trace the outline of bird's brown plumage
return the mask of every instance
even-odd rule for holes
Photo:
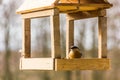
[[[71,59],[77,58],[81,58],[82,54],[80,51],[80,49],[78,47],[74,46],[75,47],[72,47],[69,53],[68,58]]]

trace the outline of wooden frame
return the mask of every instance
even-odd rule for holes
[[[51,41],[52,47],[51,45],[52,49],[52,53],[51,51],[52,55],[51,54],[52,58],[54,58],[60,56],[60,35],[59,20],[59,11],[55,8],[56,9],[45,10],[45,12],[47,12],[46,16],[50,16],[51,28]],[[33,18],[40,17],[44,17],[45,16],[44,11],[40,11],[37,13],[36,11],[34,15],[34,11],[33,13],[27,13],[22,15],[23,19],[23,41],[22,48],[22,52],[25,58],[29,58],[30,57],[31,49],[31,38],[30,23],[30,19]]]
[[[30,18],[38,17],[44,17],[45,15],[41,15],[45,12],[43,11],[39,12],[40,16],[35,15],[34,17],[33,17],[34,13],[26,14],[23,14],[23,33],[24,31],[23,40],[23,56],[20,60],[20,69],[23,70],[53,70],[57,71],[66,70],[105,70],[110,69],[110,63],[109,59],[101,59],[103,58],[107,58],[107,30],[106,25],[107,27],[106,15],[106,11],[104,10],[88,11],[82,12],[68,13],[67,16],[66,41],[66,59],[59,59],[61,55],[60,54],[60,37],[59,20],[59,12],[58,14],[54,11],[60,12],[56,10],[58,9],[54,9],[50,10],[46,10],[49,12],[46,15],[46,16],[50,16],[51,30],[51,48],[52,46],[51,58],[30,58],[30,23]],[[82,19],[87,18],[91,18],[93,17],[98,17],[99,32],[98,39],[99,39],[98,44],[98,59],[68,59],[68,55],[70,46],[73,45],[74,45],[74,20]],[[81,14],[82,16],[79,15]],[[27,16],[30,15],[29,17]],[[36,15],[36,11],[35,13]]]
[[[69,59],[56,59],[55,64],[55,70],[105,70],[110,68],[110,62],[108,58],[107,60],[107,25],[106,10],[97,10],[93,11],[88,11],[82,12],[68,13],[67,16],[67,21],[66,36],[66,58],[68,55],[69,49],[71,45],[74,45],[74,20],[89,18],[98,17],[98,41],[99,39],[98,44],[98,59],[71,59],[73,60]]]
[[[67,28],[66,32],[67,30],[66,35],[66,54],[67,52],[66,56],[67,54],[68,56],[69,48],[71,45],[72,43],[74,46],[74,20],[76,20],[88,18],[98,17],[98,41],[99,39],[98,44],[98,58],[107,58],[107,21],[106,14],[106,10],[97,10],[93,11],[86,11],[82,12],[84,11],[81,12],[81,11],[73,13],[68,13],[67,16]]]
[[[104,9],[111,7],[112,5],[108,3],[108,4],[103,3],[99,4],[80,4],[80,1],[78,5],[78,3],[59,3],[60,0],[55,0],[53,1],[51,0],[51,3],[49,5],[45,4],[48,6],[40,5],[38,8],[39,3],[35,3],[37,4],[37,8],[35,4],[31,6],[27,9],[25,4],[29,4],[27,2],[16,12],[22,15],[23,23],[23,36],[22,49],[22,53],[20,61],[20,69],[23,70],[53,70],[57,71],[62,70],[106,70],[110,68],[110,61],[111,60],[107,59],[107,25],[106,10]],[[98,58],[94,59],[68,59],[68,55],[70,46],[73,45],[74,45],[74,20],[76,20],[88,18],[92,18],[94,17],[98,17],[98,41]],[[43,17],[50,17],[51,29],[51,58],[31,58],[31,20],[29,19],[36,18],[40,18]],[[60,39],[59,15],[61,13],[65,13],[67,14],[66,39],[66,57],[65,59],[61,59]],[[63,2],[67,0],[62,0]],[[25,7],[26,9],[23,8]],[[40,7],[41,6],[43,7]]]
[[[54,59],[59,57],[60,59],[60,34],[59,19],[59,12],[57,8],[53,8],[55,9],[45,10],[43,10],[41,11],[28,13],[22,14],[23,22],[23,35],[22,50],[22,56],[20,60],[20,69],[23,70],[54,70]],[[51,49],[52,47],[51,54],[51,58],[31,58],[31,26],[30,28],[31,24],[30,26],[31,22],[30,19],[33,18],[42,17],[46,17],[46,16],[50,17],[51,29]],[[46,12],[48,14],[43,14]]]

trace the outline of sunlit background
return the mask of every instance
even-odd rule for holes
[[[0,80],[120,80],[120,30],[120,0],[107,0],[114,5],[113,6],[113,7],[107,10],[108,24],[108,30],[107,28],[108,34],[108,38],[107,36],[108,42],[108,58],[110,58],[111,62],[111,69],[106,71],[94,71],[90,70],[86,71],[61,71],[57,72],[53,71],[20,71],[19,68],[19,61],[20,55],[19,50],[21,49],[22,45],[22,20],[20,15],[16,14],[16,11],[20,5],[21,5],[24,0],[0,0]],[[97,23],[97,18],[93,18],[91,19],[79,20],[75,21],[75,45],[79,46],[79,47],[82,51],[84,53],[84,57],[88,58],[97,57],[97,48],[98,44],[97,43],[98,27]],[[32,33],[32,42],[31,40],[32,48],[32,57],[46,57],[50,56],[51,47],[50,34],[50,27],[49,18],[43,18],[41,19],[32,19],[32,25],[31,23]],[[62,52],[63,57],[65,53],[65,41],[66,35],[65,37],[66,27],[65,16],[63,13],[61,16],[60,14],[60,19],[61,25],[60,23],[61,33],[61,42],[62,48],[61,46]]]

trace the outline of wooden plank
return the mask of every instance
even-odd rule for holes
[[[91,18],[101,16],[105,16],[106,15],[106,11],[104,10],[96,10],[94,11],[81,11],[72,13],[68,13],[67,16],[69,19],[70,20],[77,20],[87,18]]]
[[[91,11],[95,10],[106,9],[112,7],[112,4],[79,4],[71,3],[73,4],[65,3],[60,3],[54,6],[56,7],[61,11],[59,12],[66,13],[70,13],[74,11],[76,12],[81,11]]]
[[[108,3],[108,1],[104,0],[60,0],[61,3],[74,3],[87,4],[85,3],[89,4],[98,3],[96,4],[104,3]]]
[[[38,12],[41,7],[52,6],[52,4],[53,4],[57,1],[55,0],[39,0],[35,1],[31,0],[24,0],[23,4],[21,5],[17,11],[17,13],[22,13],[28,11],[26,12],[30,12],[38,10]]]
[[[56,15],[59,11],[55,8],[53,9],[52,7],[51,9],[39,11],[28,13],[22,14],[22,18],[33,18],[46,17],[52,15]]]
[[[112,7],[112,4],[108,4],[110,3],[106,4],[104,3],[96,4],[98,3],[94,3],[88,4],[90,3],[86,4],[88,3],[84,4],[78,4],[80,8],[81,7],[95,7],[104,9]]]
[[[56,71],[67,70],[106,70],[110,68],[110,63],[109,59],[55,59],[55,69]]]
[[[22,56],[26,58],[30,57],[31,55],[31,28],[30,30],[31,23],[30,19],[23,19],[23,24],[22,22],[23,26],[23,32],[22,45]]]
[[[78,10],[77,6],[72,6],[68,5],[70,6],[55,6],[59,9],[60,13],[69,13],[74,11],[78,11]]]
[[[98,30],[99,34],[98,35],[98,57],[101,58],[102,57],[103,58],[107,58],[107,17],[101,16],[99,17],[98,18],[98,28],[99,26]]]
[[[60,0],[60,3],[78,3],[79,0]]]
[[[51,30],[51,54],[52,58],[58,58],[59,57],[60,58],[61,57],[60,52],[61,54],[60,45],[60,31],[59,18],[59,12],[58,15],[52,15],[50,16]]]
[[[20,61],[20,70],[54,70],[54,59],[52,58],[21,58]]]
[[[91,11],[95,10],[106,9],[112,7],[112,4],[82,4],[79,6],[79,10],[82,11]]]
[[[69,20],[67,17],[67,21],[66,34],[66,57],[68,60],[69,49],[70,51],[70,46],[74,45],[74,20]]]

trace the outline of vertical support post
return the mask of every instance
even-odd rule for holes
[[[98,30],[99,28],[98,33],[99,31],[98,38],[98,57],[101,58],[107,58],[107,17],[101,16],[99,16],[98,19],[98,28],[99,26]]]
[[[69,17],[67,17],[67,21],[66,19],[67,23],[66,32],[66,58],[68,58],[69,50],[70,50],[70,46],[74,45],[74,20],[69,20]]]
[[[51,54],[52,58],[60,58],[61,57],[60,52],[61,54],[60,49],[60,32],[59,19],[59,10],[58,12],[56,8],[54,11],[55,14],[50,16],[51,30],[51,46],[52,50],[51,48]]]
[[[31,24],[30,19],[23,19],[23,32],[22,45],[22,56],[26,58],[32,57],[31,56],[31,35],[30,22]]]

